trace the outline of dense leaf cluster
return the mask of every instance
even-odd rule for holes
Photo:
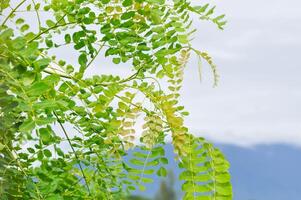
[[[224,15],[214,16],[214,8],[208,5],[196,6],[186,0],[167,1],[163,0],[25,0],[15,1],[1,1],[0,14],[1,19],[0,30],[0,199],[122,199],[133,190],[139,188],[143,190],[147,184],[152,182],[150,175],[166,176],[167,172],[164,166],[168,163],[164,150],[166,136],[171,136],[179,166],[184,169],[179,178],[185,181],[182,188],[185,193],[184,199],[206,199],[223,200],[232,199],[232,192],[228,170],[229,165],[221,153],[204,139],[194,137],[184,125],[184,118],[187,113],[182,106],[178,105],[179,91],[182,85],[184,69],[191,53],[195,53],[199,58],[207,61],[212,68],[216,83],[217,77],[215,66],[207,53],[195,49],[190,45],[193,32],[191,15],[197,15],[200,19],[213,21],[221,30],[225,24]],[[126,63],[132,66],[133,74],[127,77],[99,74],[90,75],[86,73],[89,68],[99,67],[95,60],[101,53],[112,59],[112,63],[120,65]],[[50,56],[60,48],[70,51],[71,60],[77,59],[77,64],[73,65],[68,61],[58,59],[59,55]],[[35,14],[37,29],[30,27],[24,13]],[[160,82],[167,82],[168,88],[161,88]],[[133,155],[129,161],[124,158],[130,153]],[[138,121],[143,121],[142,127],[136,128],[142,124]]]

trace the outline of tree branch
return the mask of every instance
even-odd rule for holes
[[[73,78],[69,76],[56,73],[50,71],[45,69],[45,70],[42,71],[48,74],[52,74],[57,75],[63,78],[71,79]]]
[[[142,67],[138,69],[137,72],[136,72],[127,78],[124,79],[118,82],[115,83],[117,84],[124,83],[132,80],[136,78],[141,70],[144,68]],[[110,85],[113,83],[108,84],[104,84],[102,83],[100,84],[96,84],[93,86],[105,86],[105,87]]]

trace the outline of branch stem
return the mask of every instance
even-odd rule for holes
[[[26,0],[24,0],[20,2],[9,14],[5,19],[1,25],[2,28],[8,20],[14,13],[18,8],[26,2]]]
[[[53,112],[60,126],[63,131],[64,134],[67,139],[70,146],[74,154],[78,164],[83,177],[89,194],[91,196],[90,188],[89,188],[86,176],[84,172],[81,164],[78,157],[76,152],[73,146],[72,145],[71,141],[67,133],[67,132],[62,123],[55,112]]]

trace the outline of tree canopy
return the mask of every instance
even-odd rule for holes
[[[219,150],[203,138],[193,136],[183,122],[188,112],[178,102],[185,67],[191,54],[195,54],[202,60],[207,61],[213,72],[215,85],[218,78],[215,67],[210,56],[204,51],[195,49],[192,45],[192,37],[197,30],[193,27],[192,14],[200,19],[214,23],[221,30],[225,24],[224,15],[215,15],[215,8],[208,4],[196,5],[187,0],[59,0],[1,0],[0,11],[1,20],[0,25],[0,199],[123,199],[134,190],[139,189],[143,190],[153,181],[149,175],[167,176],[165,166],[168,162],[164,150],[167,135],[171,137],[179,167],[184,169],[178,178],[183,181],[182,189],[185,194],[183,199],[216,200],[225,200],[232,199],[232,191],[228,169],[230,165]],[[96,57],[103,54],[119,67],[125,64],[132,66],[133,74],[127,77],[101,74],[86,74],[89,68],[105,67],[95,61]],[[68,60],[60,60],[57,49],[66,49],[72,60],[77,60],[77,64],[73,64]],[[23,13],[35,14],[36,26],[31,25]],[[163,82],[167,84],[167,88],[160,87]],[[131,153],[130,161],[124,158]],[[142,129],[142,134],[138,133]]]

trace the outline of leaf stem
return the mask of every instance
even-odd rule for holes
[[[58,24],[59,22],[63,20],[66,15],[66,14],[60,18],[56,23],[54,26],[50,27],[49,28],[44,30],[45,31],[40,31],[37,35],[27,42],[29,43],[35,40],[41,36],[42,35],[49,32],[49,31],[59,27],[68,25],[77,23],[75,22],[70,22],[63,24]]]
[[[91,65],[98,55],[103,47],[104,47],[106,42],[103,42],[97,51],[95,56],[91,59],[89,63],[87,64],[86,69]]]
[[[58,117],[59,116],[55,113],[57,112],[53,112],[55,116],[56,117],[59,124],[64,133],[64,135],[65,135],[72,150],[74,154],[78,164],[81,172],[85,181],[86,186],[89,194],[91,196],[90,188],[89,188],[86,176],[84,172],[81,164],[78,157],[76,152],[73,146],[72,145],[71,141],[62,123]]]
[[[19,7],[27,1],[25,0],[24,0],[20,2],[9,14],[5,19],[1,25],[2,28],[8,20]]]
[[[126,78],[121,80],[118,82],[115,83],[118,84],[119,84],[127,82],[132,80],[136,78],[141,70],[144,68],[142,67],[138,69],[137,72],[136,72],[130,76]],[[97,85],[104,86],[108,86],[112,84],[95,84],[95,86],[99,86]]]
[[[32,0],[33,6],[34,4],[34,9],[36,13],[38,22],[39,30],[40,32],[41,30],[41,22],[39,13],[36,7],[37,4],[36,4],[34,0]]]
[[[60,74],[53,72],[52,72],[48,70],[44,70],[42,71],[48,74],[52,74],[57,75],[63,78],[72,79],[70,76]]]

